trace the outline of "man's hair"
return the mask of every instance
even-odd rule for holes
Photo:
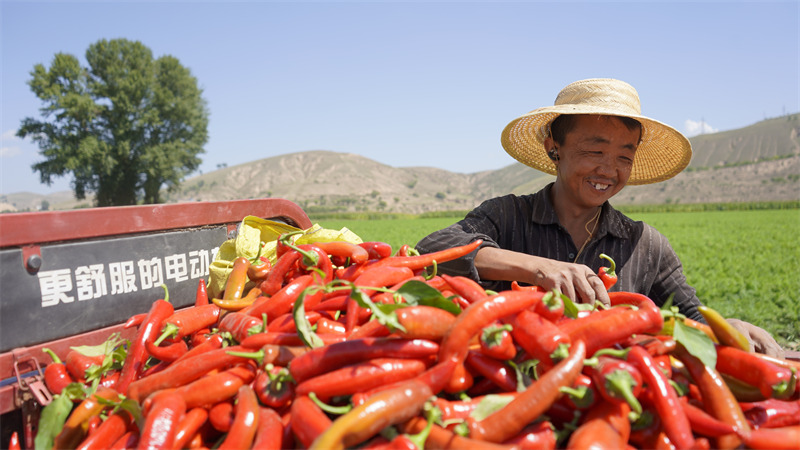
[[[576,123],[576,119],[581,114],[561,114],[554,119],[550,125],[550,133],[555,142],[562,145],[567,134],[573,130]],[[621,116],[608,116],[618,118],[626,127],[630,131],[639,130],[641,138],[642,127],[640,122],[632,118]]]

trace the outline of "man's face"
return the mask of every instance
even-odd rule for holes
[[[640,134],[639,129],[629,130],[618,118],[607,116],[579,116],[576,125],[565,137],[564,143],[558,147],[557,176],[569,199],[578,206],[587,207],[599,206],[619,192],[625,185],[629,179]]]

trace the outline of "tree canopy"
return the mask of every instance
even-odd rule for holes
[[[72,174],[71,186],[77,199],[84,199],[89,192],[95,193],[96,206],[129,205],[139,203],[159,203],[161,188],[173,189],[189,174],[197,170],[201,161],[199,157],[208,138],[208,111],[196,78],[173,56],[164,56],[154,59],[151,50],[138,41],[116,40],[99,40],[88,48],[85,56],[89,67],[82,67],[75,55],[56,53],[49,68],[41,64],[35,65],[28,84],[35,95],[42,101],[41,118],[24,118],[17,133],[18,137],[30,137],[39,147],[44,159],[31,167],[40,173],[41,182],[51,185],[54,177]]]

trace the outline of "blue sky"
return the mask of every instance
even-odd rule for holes
[[[197,77],[210,111],[209,136],[201,170],[208,173],[222,163],[231,166],[282,154],[319,149],[358,154],[395,167],[430,166],[465,173],[501,168],[514,162],[500,146],[500,132],[510,120],[535,108],[552,104],[558,91],[573,80],[608,76],[630,82],[640,93],[643,113],[693,136],[704,123],[708,132],[737,129],[764,119],[798,111],[800,55],[800,14],[797,1],[769,2],[319,2],[125,1],[48,2],[3,0],[0,4],[1,73],[0,110],[0,194],[24,191],[45,193],[69,189],[70,176],[58,178],[52,186],[44,185],[30,166],[41,159],[35,144],[14,136],[24,117],[38,117],[41,104],[26,85],[35,63],[49,65],[56,52],[72,53],[83,61],[86,48],[99,40],[119,38],[142,41],[156,56],[173,55]]]

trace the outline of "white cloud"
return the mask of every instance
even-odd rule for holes
[[[20,154],[21,152],[20,148],[15,146],[2,146],[4,147],[0,147],[0,158],[12,157]]]
[[[687,137],[692,137],[697,135],[704,134],[715,133],[720,130],[714,128],[705,121],[694,121],[690,119],[687,119],[684,124],[684,132]]]
[[[15,144],[21,140],[16,137],[16,131],[12,129],[4,132],[0,135],[0,143],[3,143],[0,146],[0,158],[4,158],[11,157],[21,154],[21,149]]]

